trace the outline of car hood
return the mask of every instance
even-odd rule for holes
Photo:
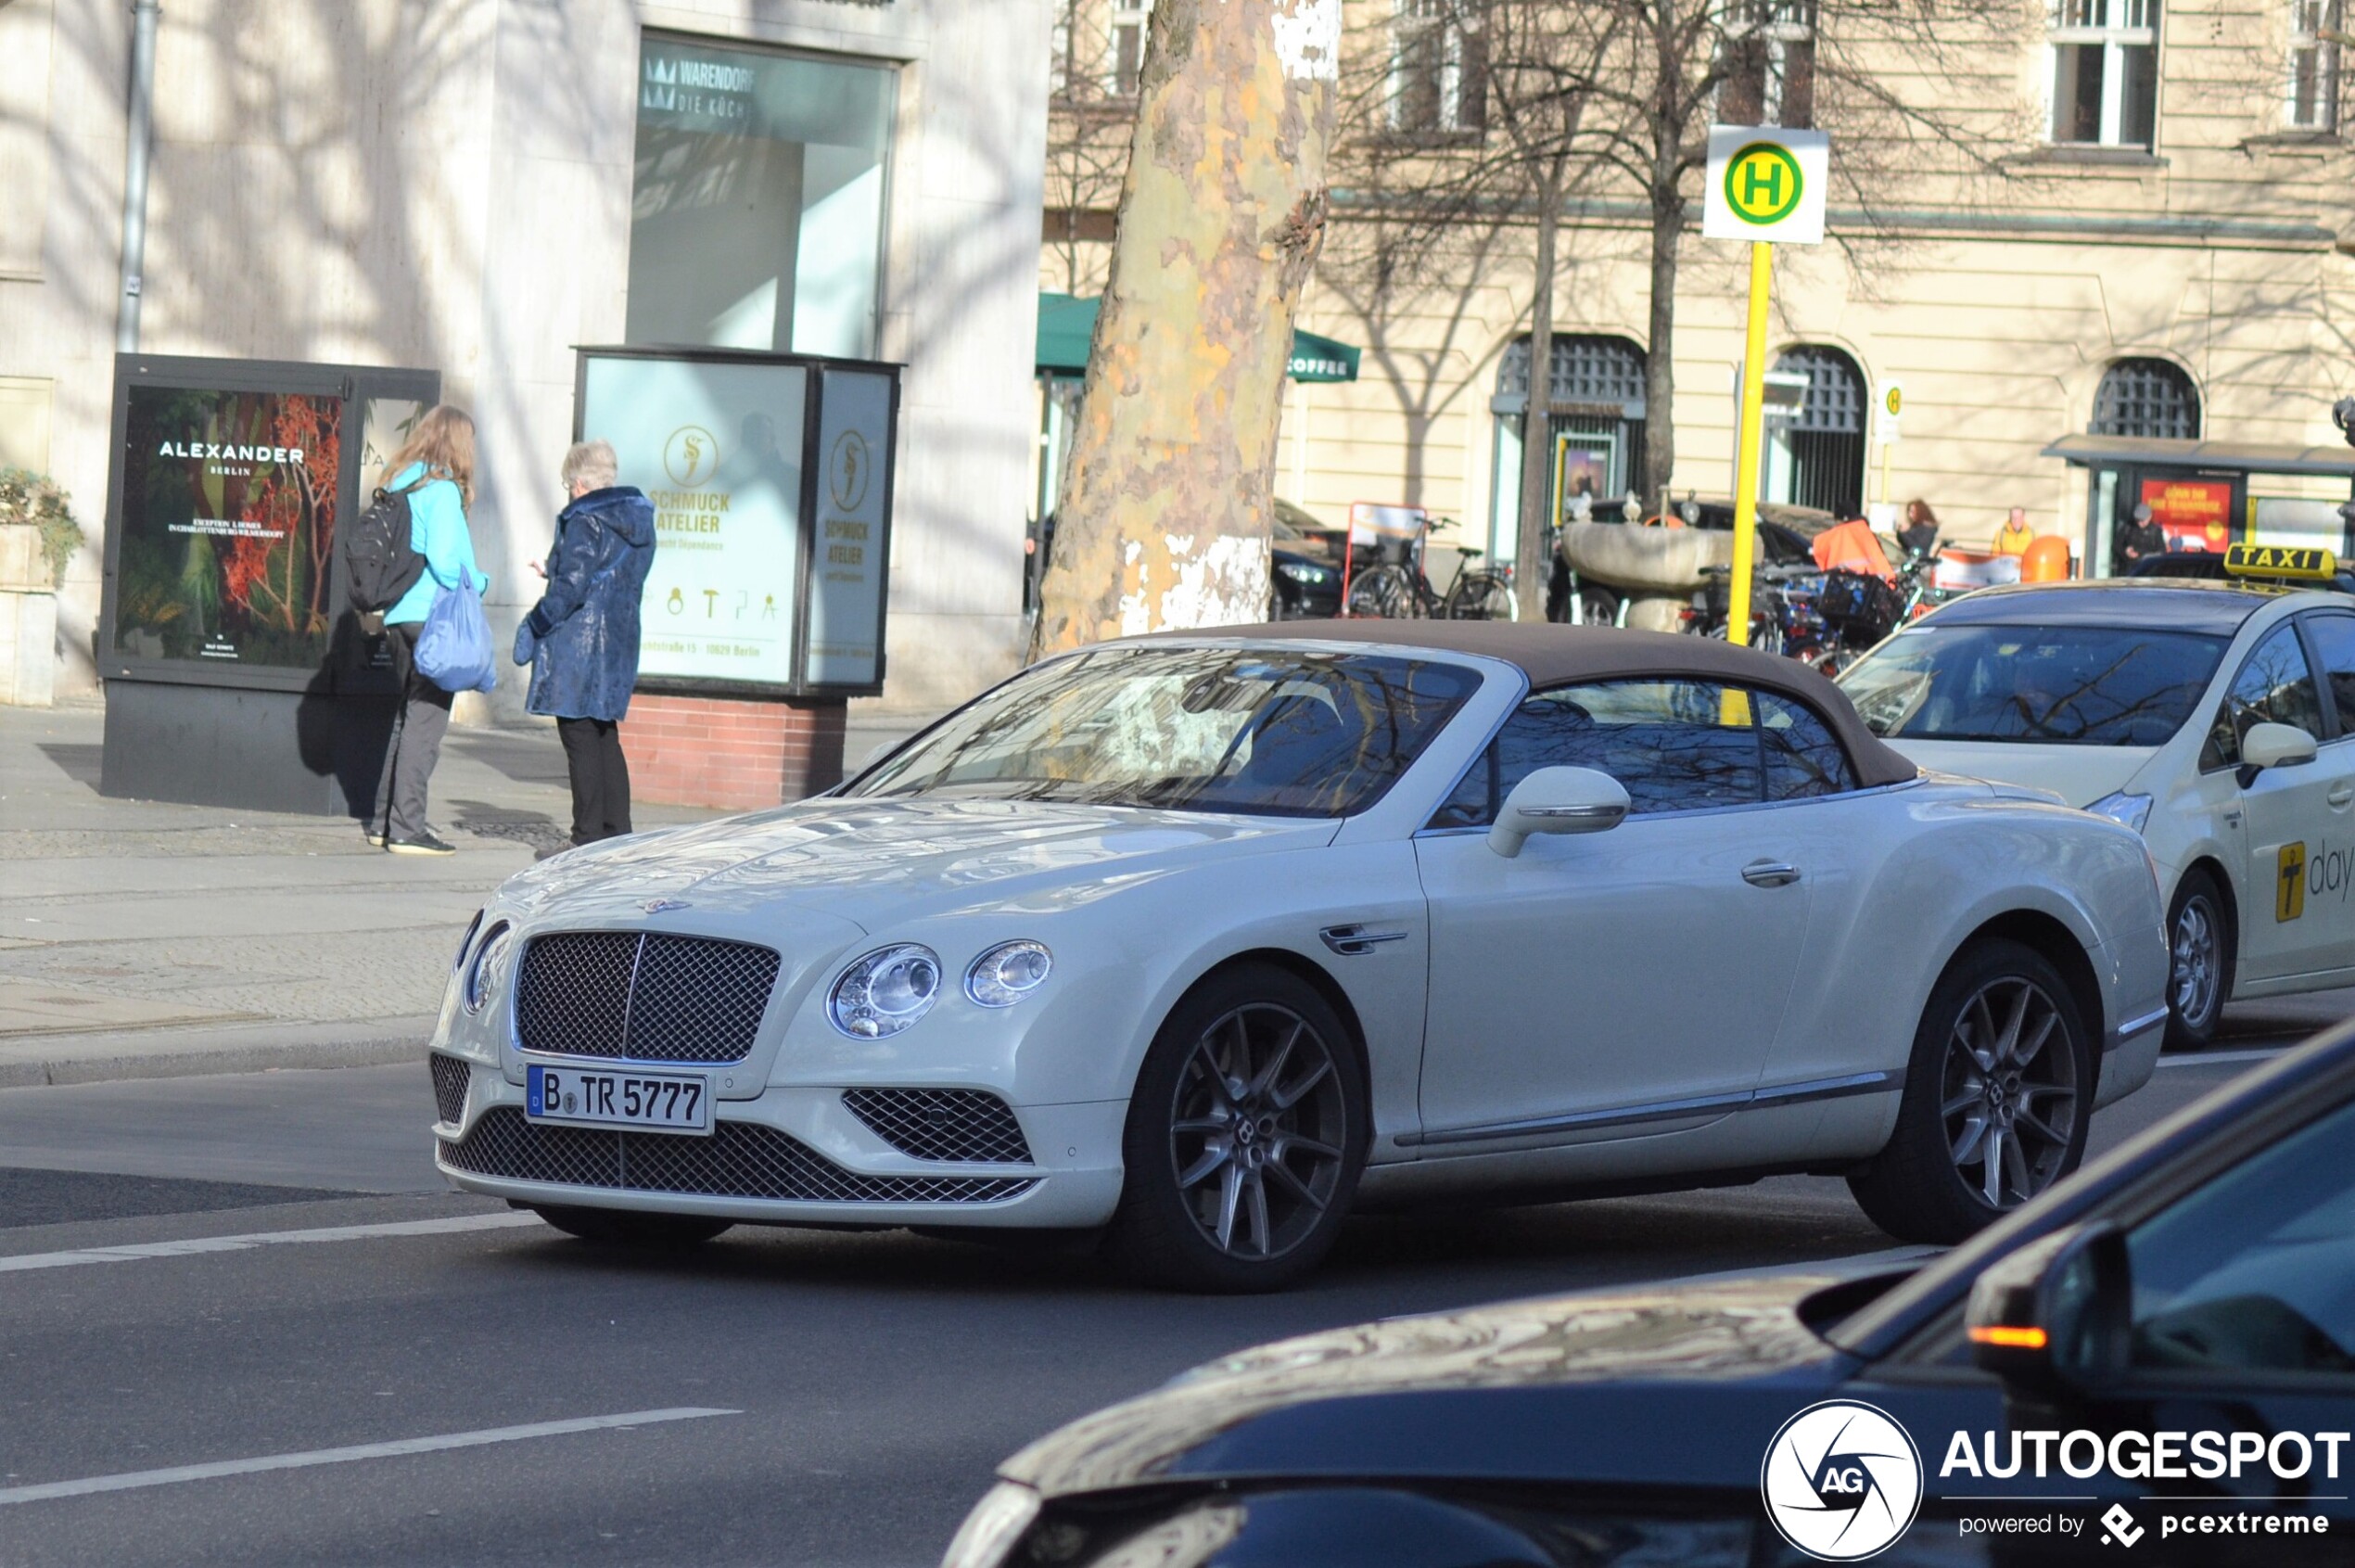
[[[2039,745],[2015,743],[1916,740],[1900,736],[1886,743],[1920,767],[1958,775],[2051,791],[2071,806],[2082,808],[2125,786],[2153,756],[2157,748]]]
[[[792,905],[851,921],[871,931],[895,920],[971,907],[999,906],[1039,911],[1072,905],[1216,857],[1305,848],[1330,841],[1337,827],[1330,821],[1005,801],[820,799],[689,827],[613,840],[554,858],[511,880],[503,895],[530,914],[577,920],[635,919],[654,899],[676,899],[704,911],[753,913],[769,905]]]
[[[1695,1447],[1725,1447],[1725,1463],[1754,1479],[1766,1439],[1778,1424],[1854,1365],[1804,1325],[1794,1309],[1801,1299],[1849,1276],[1835,1269],[1531,1301],[1355,1326],[1278,1343],[1205,1365],[1151,1394],[1083,1418],[1015,1454],[1002,1472],[1050,1495],[1222,1476],[1415,1474],[1694,1481]]]

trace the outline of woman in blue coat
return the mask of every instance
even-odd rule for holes
[[[617,725],[626,715],[638,669],[642,589],[653,560],[656,542],[655,509],[641,490],[617,484],[617,454],[607,441],[591,440],[572,447],[561,472],[571,499],[557,519],[556,540],[543,569],[548,588],[518,630],[514,660],[531,665],[528,711],[555,718],[566,756],[574,809],[572,846],[631,832],[630,784]]]

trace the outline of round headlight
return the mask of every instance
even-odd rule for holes
[[[482,925],[485,911],[478,910],[467,926],[452,962],[452,972],[454,975],[463,967],[477,935]]]
[[[478,1015],[484,1012],[495,994],[500,967],[512,942],[513,927],[503,921],[493,925],[465,974],[461,1000],[467,1012]]]
[[[965,992],[972,1001],[983,1006],[996,1008],[1011,1006],[1027,998],[1045,981],[1051,968],[1051,954],[1043,944],[1031,940],[1014,940],[991,948],[976,958],[965,975]]]
[[[880,949],[859,959],[836,980],[829,999],[829,1017],[836,1028],[854,1039],[879,1039],[897,1034],[917,1022],[936,1001],[940,985],[940,966],[936,953],[922,945],[901,944]]]

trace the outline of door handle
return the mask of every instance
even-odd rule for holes
[[[2227,826],[2237,827],[2241,825],[2243,813],[2239,808],[2233,808],[2225,810],[2222,815],[2223,821]]]
[[[2355,801],[2355,785],[2341,785],[2327,796],[2327,803],[2335,809],[2344,808],[2351,801]]]
[[[1754,886],[1763,887],[1775,887],[1786,886],[1799,881],[1801,874],[1800,868],[1787,862],[1761,860],[1743,867],[1741,873],[1743,879]]]

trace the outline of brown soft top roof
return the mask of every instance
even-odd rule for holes
[[[1868,731],[1845,695],[1831,681],[1796,661],[1708,638],[1603,627],[1485,621],[1348,619],[1292,621],[1157,633],[1139,641],[1232,639],[1254,642],[1336,642],[1452,652],[1496,659],[1521,668],[1535,689],[1604,679],[1662,677],[1723,681],[1786,694],[1818,710],[1840,739],[1865,787],[1903,782],[1917,777],[1918,769]]]

